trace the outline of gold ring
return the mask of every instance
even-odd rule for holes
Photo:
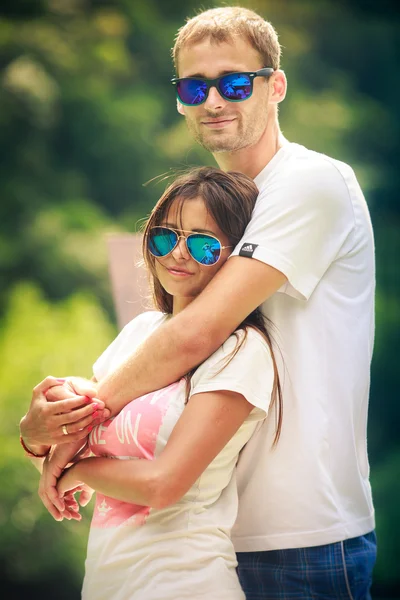
[[[62,431],[64,435],[68,435],[68,433],[67,426],[65,425],[62,426]]]

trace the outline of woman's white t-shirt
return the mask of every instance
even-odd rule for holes
[[[229,442],[180,501],[163,509],[155,509],[122,502],[97,493],[88,546],[82,598],[89,600],[181,600],[186,599],[229,600],[244,599],[235,569],[237,562],[230,535],[237,513],[237,492],[235,468],[239,453],[268,412],[274,376],[271,355],[267,344],[259,333],[250,328],[240,350],[221,372],[238,339],[233,335],[197,369],[192,378],[190,394],[219,390],[229,390],[242,394],[254,407],[246,420]],[[186,380],[182,379],[165,388],[139,398],[126,405],[116,417],[94,428],[90,435],[90,447],[94,455],[125,459],[154,459],[162,452],[175,425],[185,408],[186,398]],[[99,381],[126,359],[139,344],[167,318],[159,312],[149,312],[139,316],[127,325],[94,365],[94,374]]]

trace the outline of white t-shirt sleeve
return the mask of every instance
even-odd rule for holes
[[[127,324],[113,341],[100,356],[93,365],[93,372],[95,377],[99,381],[119,366],[160,324],[165,321],[166,316],[159,312],[153,311],[149,311],[139,315]]]
[[[285,274],[291,285],[303,298],[308,299],[322,277],[333,261],[338,257],[346,240],[354,228],[354,214],[347,184],[342,175],[333,162],[320,155],[314,160],[298,160],[288,165],[285,170],[270,175],[264,184],[259,182],[260,193],[250,222],[242,239],[234,250],[233,255],[248,256],[269,264]]]
[[[274,374],[272,358],[268,345],[262,336],[252,328],[248,328],[246,338],[236,355],[227,363],[237,344],[237,339],[235,335],[230,336],[226,342],[197,369],[192,378],[190,396],[199,393],[221,390],[233,391],[243,395],[254,408],[247,419],[256,421],[264,419],[267,415],[269,409],[274,381]],[[237,334],[240,340],[244,337],[244,331],[238,331]]]

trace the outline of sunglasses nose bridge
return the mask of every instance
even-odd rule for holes
[[[183,235],[178,235],[177,233],[177,239],[176,244],[172,251],[172,254],[176,253],[176,257],[179,258],[183,258],[188,259],[190,258],[190,254],[188,250],[186,239],[187,238]]]
[[[219,107],[223,105],[227,100],[223,97],[219,87],[220,85],[219,81],[213,83],[208,86],[207,93],[205,101],[205,104],[214,109]]]

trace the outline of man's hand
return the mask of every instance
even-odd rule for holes
[[[56,488],[59,479],[68,463],[77,458],[77,452],[81,456],[82,448],[82,441],[57,446],[45,460],[43,465],[43,469],[39,485],[39,495],[44,505],[55,520],[60,521],[65,518],[69,520],[81,520],[81,516],[79,513],[79,505],[84,506],[89,502],[94,491],[87,486],[83,485],[78,488],[60,495]],[[75,499],[74,495],[76,491],[81,491],[79,504]]]
[[[23,418],[20,424],[21,434],[27,446],[38,454],[44,454],[51,445],[73,442],[84,439],[88,434],[93,426],[108,418],[109,412],[105,407],[103,402],[95,398],[96,390],[95,383],[73,378],[66,380],[48,377],[33,389],[32,400],[28,413]]]

